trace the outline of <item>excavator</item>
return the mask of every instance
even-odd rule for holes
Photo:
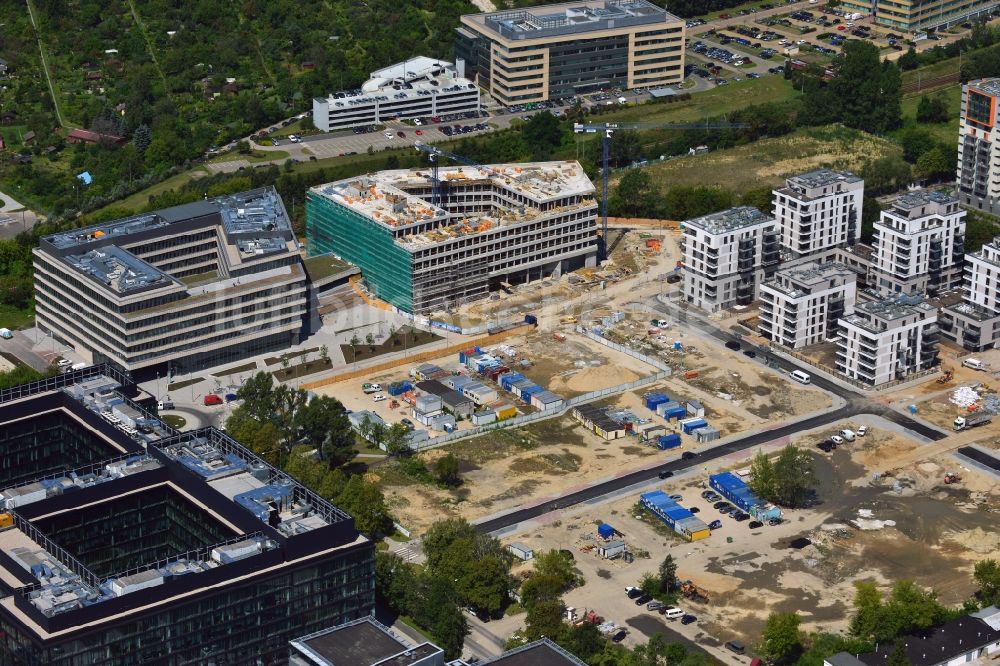
[[[949,369],[945,369],[942,375],[937,378],[936,382],[939,384],[945,384],[951,381],[954,374],[953,370]]]

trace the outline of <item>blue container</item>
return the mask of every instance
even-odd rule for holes
[[[658,405],[671,401],[665,393],[650,393],[645,396],[645,403],[647,408],[654,411]]]
[[[687,416],[687,412],[686,408],[682,406],[679,406],[665,411],[664,418],[668,420],[678,419],[682,419]]]
[[[692,431],[702,427],[706,427],[708,424],[705,420],[700,418],[683,424],[682,427],[685,434],[691,434]]]
[[[673,433],[658,438],[657,443],[659,450],[665,450],[675,448],[681,446],[681,438],[679,434]]]
[[[615,532],[613,527],[607,524],[602,523],[598,527],[598,535],[605,539],[609,539],[613,537]]]
[[[679,341],[675,341],[674,346],[673,345],[674,350],[681,350],[683,344]]]
[[[524,321],[526,324],[533,325],[537,326],[537,318],[535,315],[527,314],[524,317]]]

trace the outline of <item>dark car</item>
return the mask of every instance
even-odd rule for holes
[[[756,521],[751,521],[748,525],[749,530],[750,529],[757,529],[763,527],[763,523],[760,521],[754,520]]]
[[[643,594],[641,590],[637,588],[633,588],[627,591],[627,595],[629,599],[635,599],[642,596]]]
[[[696,457],[695,453],[690,451],[686,451],[681,456],[682,460],[688,460],[692,459]]]
[[[731,651],[736,654],[740,655],[744,654],[745,650],[745,645],[738,641],[730,641],[725,643],[725,648]]]
[[[701,492],[701,497],[704,499],[710,499],[715,493],[711,490],[705,490]]]
[[[404,418],[399,422],[403,425],[409,430],[414,430],[415,427],[413,423],[408,418]]]
[[[735,351],[739,351],[741,349],[741,345],[735,341],[729,341],[724,344],[727,348]]]
[[[722,521],[720,520],[715,520],[709,523],[709,529],[713,530],[718,529],[722,527]]]
[[[635,599],[635,605],[640,606],[644,605],[652,601],[652,596],[647,594],[643,594]]]
[[[402,131],[397,131],[397,136],[400,138],[405,138],[406,134]]]
[[[744,522],[750,519],[751,517],[749,514],[745,513],[740,513],[736,515],[735,514],[734,519],[738,522]]]
[[[755,351],[751,350],[745,350],[744,352],[743,350],[743,354],[749,358],[755,358],[756,356],[757,355]]]
[[[625,630],[621,630],[612,636],[611,640],[616,643],[620,643],[627,636],[627,632]]]
[[[659,479],[664,479],[669,478],[673,476],[673,472],[669,470],[661,470],[658,475]]]
[[[728,508],[732,505],[728,502],[723,500],[717,502],[713,504],[713,508],[718,509]]]
[[[830,442],[827,441],[823,441],[817,444],[817,448],[823,451],[828,453],[832,451],[832,446]]]
[[[776,526],[781,524],[783,519],[779,518],[773,518],[768,521],[768,525],[771,526]]]
[[[693,623],[697,621],[697,617],[693,615],[689,614],[685,614],[681,619],[681,625],[687,625]]]

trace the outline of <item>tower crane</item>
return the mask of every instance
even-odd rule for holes
[[[487,167],[475,161],[422,142],[418,142],[413,145],[418,151],[427,154],[432,167],[432,204],[435,206],[440,206],[442,197],[441,190],[441,182],[439,176],[439,158],[442,157],[470,166],[486,170]]]
[[[692,123],[664,124],[634,122],[623,122],[619,123],[574,123],[574,133],[602,133],[602,199],[601,206],[602,228],[602,242],[606,252],[608,237],[608,190],[609,170],[608,166],[610,139],[615,131],[628,129],[641,130],[713,130],[741,128],[750,127],[745,123],[714,122]]]

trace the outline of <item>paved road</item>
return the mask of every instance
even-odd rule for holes
[[[849,419],[862,414],[878,415],[918,435],[936,442],[947,437],[947,433],[909,417],[893,409],[875,402],[863,395],[817,375],[809,367],[766,354],[757,354],[761,362],[771,360],[790,370],[799,369],[812,373],[812,384],[844,399],[843,406],[796,422],[753,433],[699,453],[694,458],[687,460],[679,458],[655,468],[634,472],[542,503],[477,523],[479,531],[493,533],[550,512],[599,498],[636,484],[654,479],[662,469],[677,472],[730,454],[752,448],[791,435]],[[696,318],[687,318],[683,312],[665,305],[654,299],[646,302],[669,316],[685,318],[687,324],[722,342],[737,341],[735,337]]]

